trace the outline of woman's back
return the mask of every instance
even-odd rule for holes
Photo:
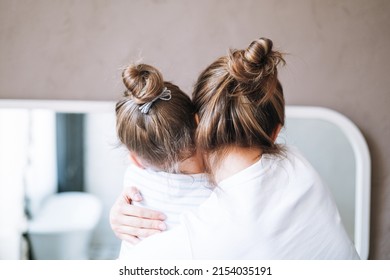
[[[195,215],[191,214],[185,216],[184,223],[188,231],[191,245],[193,258],[200,259],[356,259],[358,256],[343,227],[335,204],[330,193],[310,164],[305,160],[297,150],[291,148],[287,148],[284,156],[265,155],[255,164],[221,182],[208,201],[203,204]],[[207,213],[214,212],[212,216]]]

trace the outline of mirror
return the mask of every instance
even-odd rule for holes
[[[109,210],[122,188],[122,180],[127,162],[127,150],[118,147],[115,130],[114,102],[58,101],[30,101],[0,100],[0,259],[23,259],[25,252],[20,252],[23,242],[22,234],[26,231],[26,213],[33,219],[37,217],[40,209],[46,197],[56,192],[60,184],[67,190],[82,190],[99,198],[102,204],[102,215],[93,235],[90,258],[95,259],[115,259],[119,251],[119,242],[111,231],[108,220]],[[368,256],[369,224],[370,172],[370,159],[367,146],[359,130],[344,116],[328,109],[313,107],[299,107],[289,106],[286,112],[286,126],[278,141],[297,146],[316,169],[330,188],[339,208],[342,220],[361,257],[365,260]],[[75,123],[83,126],[76,128],[67,128],[68,124]],[[67,159],[68,153],[76,156]]]
[[[30,222],[35,220],[43,215],[41,209],[48,197],[58,192],[82,191],[91,194],[100,200],[102,207],[100,219],[93,233],[91,245],[89,249],[89,259],[115,259],[119,251],[119,242],[110,229],[108,220],[109,210],[122,188],[122,181],[127,162],[127,153],[116,138],[115,123],[114,103],[110,102],[62,101],[26,101],[0,100],[0,165],[2,170],[0,174],[0,204],[2,208],[0,212],[0,232],[1,244],[6,244],[13,240],[11,245],[0,245],[0,259],[13,259],[28,258],[28,247],[21,235],[26,232]],[[61,209],[65,213],[69,209]],[[20,253],[20,247],[24,248]]]
[[[298,147],[306,158],[319,173],[334,197],[340,213],[341,219],[362,260],[367,259],[369,250],[371,174],[371,162],[368,147],[363,135],[355,124],[345,116],[333,110],[321,107],[301,106],[287,106],[285,129],[279,137],[279,141]]]

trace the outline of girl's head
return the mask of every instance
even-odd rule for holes
[[[192,156],[195,152],[194,135],[196,127],[195,118],[195,110],[190,98],[175,85],[169,82],[165,82],[160,72],[155,68],[149,65],[142,64],[128,66],[123,72],[122,77],[123,81],[127,89],[124,94],[124,98],[116,104],[116,127],[118,136],[120,140],[128,149],[131,153],[136,155],[143,165],[153,167],[163,171],[176,172],[176,164]]]
[[[264,37],[252,42],[246,50],[231,50],[228,55],[218,59],[205,69],[198,78],[193,94],[193,101],[200,120],[196,135],[196,141],[199,148],[208,155],[215,155],[216,157],[231,147],[254,148],[260,148],[263,153],[279,153],[279,147],[274,143],[275,137],[280,127],[284,125],[285,111],[285,106],[282,86],[278,79],[277,67],[279,63],[285,63],[281,53],[274,50],[272,41]]]

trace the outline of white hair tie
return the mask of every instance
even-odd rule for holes
[[[171,98],[171,91],[169,90],[165,87],[160,95],[159,95],[149,102],[144,103],[143,105],[139,107],[139,110],[144,114],[148,114],[149,111],[154,102],[158,100],[159,99],[166,101],[170,100]]]

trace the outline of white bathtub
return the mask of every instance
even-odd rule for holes
[[[101,203],[99,199],[93,195],[83,192],[63,192],[54,194],[46,198],[41,208],[34,219],[30,220],[28,224],[28,231],[33,259],[44,260],[73,260],[71,259],[81,260],[90,259],[89,250],[93,232],[100,218],[101,212]]]

